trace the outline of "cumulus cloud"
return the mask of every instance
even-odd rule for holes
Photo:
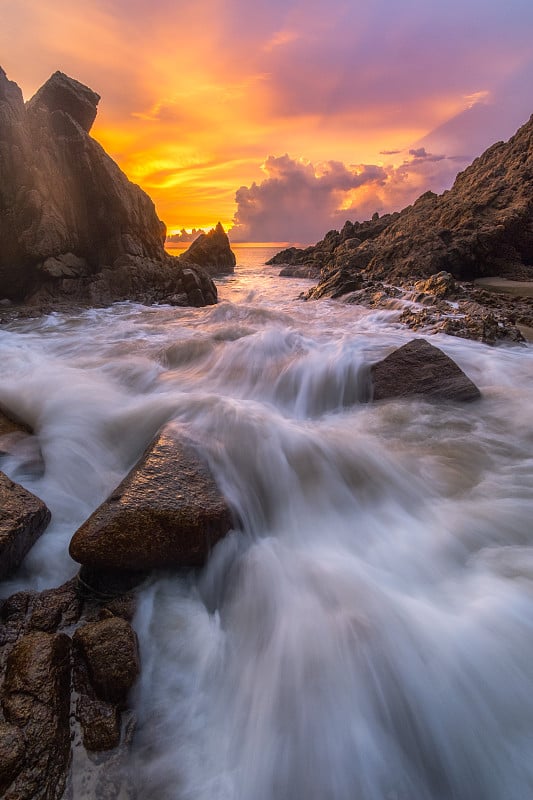
[[[317,165],[308,161],[292,158],[287,154],[280,157],[269,156],[262,167],[267,177],[259,183],[240,187],[236,194],[237,209],[231,234],[232,241],[285,241],[311,243],[319,239],[331,228],[339,229],[347,219],[354,220],[368,219],[376,211],[384,213],[400,209],[411,203],[427,188],[440,193],[451,185],[459,167],[457,159],[429,153],[423,146],[406,151],[406,158],[398,165],[345,165],[337,160]]]
[[[315,165],[308,161],[296,160],[286,154],[280,157],[269,156],[262,167],[267,177],[260,183],[253,182],[250,187],[242,186],[236,193],[237,208],[231,239],[245,241],[314,241],[323,231],[342,225],[346,218],[345,206],[351,207],[350,196],[352,192],[364,186],[381,185],[387,178],[385,168],[375,165],[365,165],[348,167],[337,161],[329,161],[325,164]]]

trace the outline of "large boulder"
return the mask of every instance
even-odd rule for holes
[[[36,304],[63,301],[102,304],[124,299],[181,304],[203,305],[216,302],[216,288],[208,275],[197,265],[171,257],[164,251],[165,225],[158,219],[153,202],[144,191],[132,183],[89,133],[96,114],[99,96],[88,87],[57,71],[26,105],[16,84],[8,80],[4,71],[0,69],[0,298]],[[185,274],[187,269],[193,274],[193,281]]]
[[[480,392],[476,385],[469,379],[456,363],[438,348],[421,338],[413,340],[392,352],[384,359],[371,366],[372,398],[376,401],[395,398],[405,398],[418,395],[431,400],[471,402],[480,398]]]
[[[211,275],[229,274],[235,272],[236,258],[232,251],[228,237],[219,221],[215,228],[206,233],[201,234],[191,245],[180,258],[198,265],[202,267]]]
[[[229,508],[195,445],[170,423],[162,430],[129,474],[111,495],[75,533],[70,545],[70,553],[73,559],[84,565],[97,569],[135,572],[159,568],[197,567],[204,564],[211,549],[231,528],[231,517]]]
[[[0,579],[4,578],[18,568],[26,554],[47,527],[51,517],[50,511],[41,500],[18,484],[10,480],[4,473],[0,472]]]

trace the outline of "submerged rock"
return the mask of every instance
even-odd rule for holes
[[[153,202],[141,188],[132,183],[89,133],[97,111],[99,96],[89,88],[57,71],[25,106],[20,88],[0,69],[0,295],[2,299],[43,305],[66,300],[72,303],[105,304],[118,300],[139,300],[145,302],[172,302],[172,298],[179,298],[178,304],[203,305],[216,302],[216,288],[208,275],[198,265],[169,256],[164,249],[166,226],[158,219]],[[184,272],[187,266],[195,275],[195,286],[188,286]]]
[[[27,553],[44,531],[52,518],[50,512],[46,506],[41,500],[18,484],[10,480],[4,473],[0,472],[0,579],[4,578],[18,568]]]
[[[80,563],[97,569],[135,571],[161,568],[197,567],[204,564],[211,549],[231,528],[231,516],[227,504],[194,444],[184,436],[172,425],[167,425],[159,434],[129,474],[113,493],[75,533],[70,546],[71,557]]]
[[[236,258],[231,249],[229,239],[219,221],[215,228],[206,233],[201,234],[179,258],[203,267],[211,276],[234,273]]]
[[[371,366],[372,396],[375,401],[394,398],[404,398],[417,395],[430,399],[450,401],[470,402],[481,398],[480,390],[465,374],[456,363],[438,348],[420,337],[395,350],[384,359]]]

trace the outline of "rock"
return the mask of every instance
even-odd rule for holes
[[[415,339],[395,350],[384,359],[371,366],[371,376],[373,388],[372,396],[375,401],[393,398],[404,398],[417,395],[434,400],[469,402],[479,399],[481,395],[479,390],[451,358],[424,339]]]
[[[0,436],[15,433],[27,434],[31,433],[31,430],[23,421],[17,420],[10,414],[6,411],[0,409]]]
[[[279,271],[279,277],[289,277],[307,279],[315,279],[319,276],[320,268],[318,265],[306,264],[301,265],[288,265]]]
[[[26,554],[48,525],[51,515],[45,504],[34,495],[19,485],[10,480],[5,474],[0,472],[0,578],[4,578],[18,568]]]
[[[442,299],[452,297],[456,294],[457,289],[457,285],[455,280],[451,274],[444,271],[440,272],[427,278],[427,279],[415,282],[414,287],[414,292],[423,295],[429,295],[438,299]]]
[[[122,711],[117,704],[100,698],[90,680],[88,664],[79,648],[74,646],[72,654],[72,681],[70,681],[70,638],[63,633],[80,625],[78,637],[89,642],[88,649],[95,659],[95,648],[91,649],[91,636],[84,630],[95,623],[106,653],[96,660],[102,672],[106,663],[110,675],[105,684],[118,685],[122,703],[133,672],[138,665],[135,636],[125,619],[131,619],[135,609],[135,598],[129,593],[103,603],[94,599],[84,599],[78,594],[76,578],[61,586],[41,592],[18,592],[0,603],[0,697],[7,722],[0,723],[0,794],[8,800],[47,799],[85,796],[88,780],[97,787],[96,797],[122,797],[117,770],[119,763],[122,771],[136,723],[131,711]],[[75,708],[75,720],[70,718],[65,709]],[[88,752],[99,752],[97,760],[88,757]],[[108,629],[97,626],[103,619]],[[114,648],[121,651],[113,656]]]
[[[0,792],[3,794],[20,772],[23,765],[26,748],[23,733],[21,729],[6,722],[0,724]]]
[[[331,232],[315,246],[304,251],[283,251],[272,259],[273,264],[281,257],[285,263],[319,262],[322,269],[317,291],[311,297],[341,295],[345,281],[342,271],[363,272],[364,280],[379,280],[397,284],[433,276],[444,271],[457,280],[470,280],[486,276],[500,275],[527,280],[533,278],[533,122],[532,118],[506,143],[501,142],[492,146],[463,172],[458,175],[452,188],[439,196],[427,191],[412,205],[395,214],[361,223],[347,223],[341,233]],[[331,279],[337,272],[338,282]]]
[[[70,699],[70,638],[64,634],[52,634],[36,632],[25,635],[15,644],[8,658],[2,694],[2,707],[6,721],[21,730],[25,741],[24,761],[12,783],[7,797],[19,800],[60,800],[63,794],[70,755],[70,732],[69,721]]]
[[[198,279],[192,298],[184,285],[184,263],[164,251],[165,226],[158,218],[152,200],[139,187],[132,183],[89,133],[96,115],[99,96],[89,88],[57,71],[25,106],[20,89],[0,71],[0,293],[5,300],[44,306],[67,300],[72,303],[103,305],[119,300],[136,300],[144,302],[163,302],[180,293],[190,305],[203,305],[216,302],[216,289],[208,274],[195,264],[190,265]]]
[[[201,234],[179,258],[190,263],[196,264],[202,267],[212,276],[216,275],[233,273],[236,263],[236,258],[231,249],[229,239],[219,221],[216,227],[207,233]]]
[[[100,699],[114,703],[124,705],[129,691],[133,686],[139,674],[139,659],[136,635],[127,621],[116,616],[78,627],[74,635],[73,641],[86,662],[91,683]]]
[[[204,564],[211,549],[231,528],[231,515],[226,503],[194,444],[171,424],[162,430],[129,474],[113,493],[75,533],[70,546],[71,557],[80,563],[96,569],[109,570],[141,571],[157,568],[196,567]]]

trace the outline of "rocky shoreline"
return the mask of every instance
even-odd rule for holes
[[[440,332],[493,344],[500,342],[521,342],[530,337],[533,326],[533,302],[529,288],[533,281],[533,116],[509,141],[496,143],[458,175],[452,188],[439,196],[427,191],[412,205],[399,212],[380,217],[377,213],[367,222],[346,222],[341,231],[330,231],[316,245],[304,249],[290,248],[280,252],[268,264],[283,266],[279,275],[315,279],[319,283],[304,296],[312,300],[327,297],[372,308],[401,308],[400,320],[413,329],[431,333]],[[495,284],[485,287],[474,282],[480,279],[495,279]],[[506,291],[515,280],[517,290]]]

